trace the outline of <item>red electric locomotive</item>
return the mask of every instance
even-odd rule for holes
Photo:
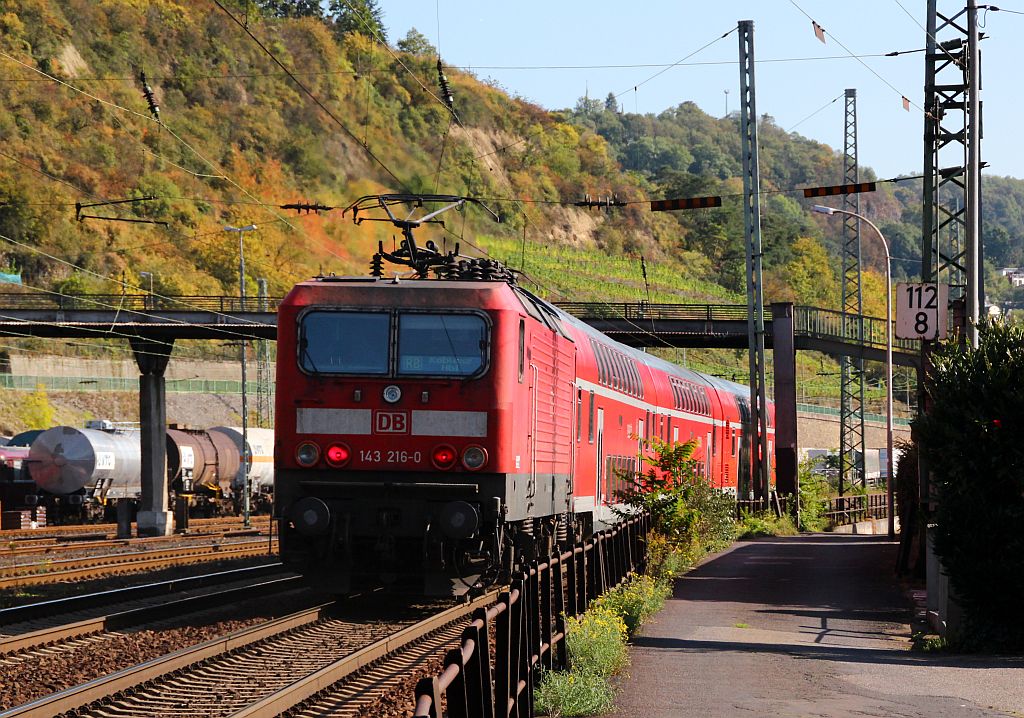
[[[464,197],[388,195],[362,199],[352,210],[381,206],[406,236],[399,252],[376,254],[373,273],[381,275],[384,258],[415,268],[419,279],[319,277],[296,286],[278,308],[275,499],[282,560],[337,594],[384,582],[431,595],[459,594],[494,580],[521,558],[538,555],[617,519],[612,509],[622,476],[636,470],[640,439],[656,436],[674,442],[698,438],[702,470],[713,484],[734,493],[740,467],[748,465],[742,433],[747,414],[747,388],[692,372],[617,343],[518,286],[500,264],[417,247],[411,230],[440,212],[415,220],[397,220],[389,209],[397,204],[431,201],[462,207]],[[426,279],[429,270],[443,278]]]

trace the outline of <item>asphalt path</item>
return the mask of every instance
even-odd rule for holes
[[[911,604],[892,575],[897,545],[883,537],[815,534],[740,542],[676,581],[674,596],[634,640],[631,665],[620,681],[615,715],[624,718],[706,718],[742,716],[825,717],[841,716],[918,718],[1024,716],[1024,658],[958,656],[910,651]]]

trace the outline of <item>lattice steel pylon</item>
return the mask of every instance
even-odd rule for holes
[[[864,483],[865,422],[864,417],[864,375],[862,358],[844,356],[840,358],[841,378],[839,496],[844,494],[844,483],[852,487]],[[847,335],[863,339],[863,317],[860,219],[844,213],[842,230],[841,279],[843,322]],[[859,184],[857,138],[856,89],[845,89],[843,184]],[[843,209],[860,214],[860,194],[843,195]]]
[[[272,427],[272,401],[270,351],[268,340],[257,340],[256,344],[257,382],[257,425],[264,428]],[[258,311],[263,312],[268,311],[267,281],[261,278],[257,280],[258,292]]]
[[[977,317],[983,298],[979,257],[981,251],[980,192],[980,59],[977,52],[977,9],[974,0],[951,2],[944,0],[928,0],[925,73],[924,155],[922,205],[922,281],[950,284],[950,299],[967,299],[967,317]]]
[[[759,194],[759,174],[753,30],[753,21],[738,22],[740,74],[741,149],[744,177],[744,208],[748,310],[748,344],[750,375],[750,421],[745,433],[750,449],[751,479],[749,488],[757,498],[767,499],[769,494],[769,451],[767,443],[767,411],[765,377],[765,340]]]

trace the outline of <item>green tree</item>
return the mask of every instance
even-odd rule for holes
[[[329,14],[333,20],[334,31],[337,35],[342,36],[355,32],[375,39],[383,44],[387,43],[386,29],[383,23],[383,13],[376,0],[330,0],[329,5]]]
[[[319,0],[258,0],[258,7],[268,16],[285,18],[290,17],[323,17],[323,11]]]
[[[409,30],[404,38],[398,41],[397,48],[401,51],[417,56],[432,57],[437,55],[437,51],[427,38],[414,27]]]
[[[958,640],[967,646],[1013,650],[1024,650],[1024,626],[1019,619],[1020,598],[1024,593],[1024,443],[1020,439],[1024,426],[1024,329],[997,322],[980,325],[978,349],[962,348],[956,339],[942,345],[936,353],[925,384],[932,408],[914,422],[914,430],[920,441],[921,458],[930,466],[937,498],[935,549],[949,577],[953,594],[965,614]]]

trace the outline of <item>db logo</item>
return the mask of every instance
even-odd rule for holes
[[[407,412],[393,412],[377,411],[374,415],[374,433],[392,433],[403,434],[408,433],[408,416]]]

